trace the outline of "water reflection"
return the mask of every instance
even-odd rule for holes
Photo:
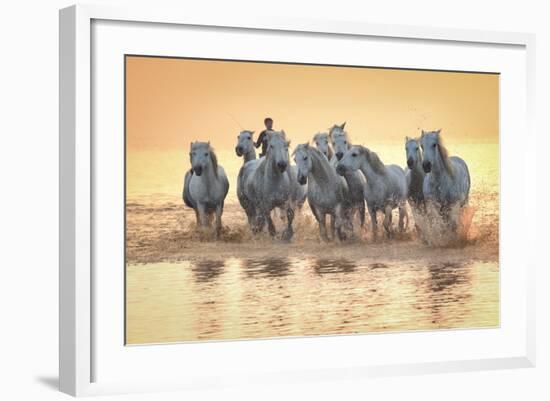
[[[287,258],[268,258],[260,260],[244,259],[242,265],[246,276],[250,278],[253,277],[259,278],[264,277],[271,278],[284,277],[291,273],[290,267],[292,262]]]
[[[464,278],[465,271],[462,270],[463,264],[447,262],[440,264],[432,264],[427,267],[430,274],[430,279],[429,286],[431,291],[438,292],[446,289],[461,282]]]
[[[390,267],[386,264],[382,263],[371,263],[369,266],[369,267],[371,270],[378,269],[384,269]]]
[[[466,305],[471,293],[470,276],[471,265],[465,265],[461,263],[448,262],[444,262],[439,264],[433,264],[429,265],[427,270],[429,274],[428,279],[426,284],[428,292],[428,296],[427,301],[429,304],[430,317],[433,324],[439,327],[449,327],[449,317],[452,317],[454,321],[459,321],[469,314],[471,309]]]
[[[356,271],[356,264],[352,262],[345,259],[326,259],[313,259],[312,265],[315,271],[318,275],[350,273]]]
[[[204,260],[193,263],[192,270],[198,283],[205,282],[209,282],[215,280],[218,276],[222,274],[224,270],[224,262],[215,260]]]
[[[400,264],[369,260],[353,261],[341,258],[272,258],[248,259],[206,260],[196,262],[170,263],[128,266],[127,321],[128,344],[187,341],[207,339],[229,339],[413,330],[461,327],[485,327],[498,325],[498,268],[495,263],[463,264],[448,262],[425,264]]]

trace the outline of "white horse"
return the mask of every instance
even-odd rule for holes
[[[254,230],[257,223],[256,204],[254,200],[248,198],[245,192],[245,183],[248,176],[258,165],[259,161],[256,157],[256,153],[253,136],[254,131],[242,130],[237,137],[237,144],[235,148],[236,155],[243,158],[243,164],[239,171],[237,182],[237,197],[247,216],[247,219],[250,227]]]
[[[373,232],[376,237],[377,233],[377,211],[381,211],[385,216],[383,225],[389,238],[393,237],[392,225],[392,209],[399,208],[399,230],[405,231],[405,217],[408,223],[408,215],[406,209],[406,204],[407,188],[404,170],[400,167],[396,165],[384,165],[376,153],[363,146],[352,146],[344,155],[337,165],[336,171],[341,175],[345,175],[347,171],[352,171],[361,170],[365,176],[367,181],[365,192],[365,197],[371,219]]]
[[[353,215],[358,212],[361,227],[364,227],[365,219],[365,199],[364,195],[366,184],[366,180],[364,174],[359,170],[354,171],[345,171],[344,176],[349,189],[349,195],[346,200],[348,206],[349,216],[346,217],[352,227]],[[332,144],[334,155],[330,162],[335,169],[338,161],[340,161],[347,150],[352,146],[347,133],[344,129],[346,123],[339,125],[335,125],[330,129],[329,134]]]
[[[289,143],[286,139],[285,131],[277,132],[268,133],[268,143],[266,156],[259,159],[259,161],[245,178],[244,185],[244,192],[248,199],[253,200],[257,218],[256,231],[261,231],[265,221],[268,225],[268,231],[272,236],[276,236],[276,230],[271,217],[271,211],[275,208],[281,208],[286,211],[287,219],[287,226],[282,235],[283,240],[290,240],[293,235],[292,225],[296,208],[300,207],[305,200],[306,189],[297,183],[296,174],[296,169],[290,165],[288,151]]]
[[[428,132],[422,131],[420,141],[423,153],[423,168],[426,175],[423,184],[423,193],[426,201],[434,204],[439,210],[443,218],[450,224],[453,229],[457,228],[456,222],[453,222],[450,215],[451,209],[457,206],[460,207],[467,205],[468,201],[471,182],[468,167],[464,160],[456,156],[449,156],[447,149],[443,145],[443,141],[440,133],[441,129],[436,131]]]
[[[307,184],[307,198],[311,209],[319,225],[320,234],[322,239],[328,241],[326,226],[326,215],[331,215],[331,229],[332,239],[335,239],[335,232],[337,232],[340,239],[344,239],[342,228],[342,223],[345,210],[345,201],[348,194],[348,189],[345,180],[338,176],[324,155],[317,149],[306,144],[297,145],[297,147],[294,152],[294,158],[298,169],[297,178],[298,182],[303,185]]]
[[[424,201],[423,184],[425,176],[425,173],[422,166],[423,158],[420,146],[420,141],[416,138],[409,138],[408,135],[405,139],[405,147],[408,169],[406,173],[407,181],[407,188],[408,190],[407,197],[411,207],[419,208],[423,208]]]
[[[229,189],[229,183],[223,167],[218,164],[216,155],[209,142],[195,142],[190,144],[190,156],[191,168],[186,174],[184,179],[183,198],[186,205],[194,209],[198,226],[205,227],[209,225],[211,216],[215,213],[215,219],[216,237],[221,234],[224,202]]]

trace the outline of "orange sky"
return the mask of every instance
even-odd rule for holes
[[[294,144],[304,142],[320,131],[326,131],[332,124],[347,121],[347,129],[353,141],[359,143],[402,142],[404,137],[418,134],[420,129],[441,129],[447,142],[498,142],[499,122],[499,76],[492,74],[481,74],[318,66],[196,60],[128,56],[126,63],[126,116],[128,149],[188,149],[189,142],[195,140],[210,140],[217,149],[235,146],[235,138],[240,129],[232,116],[245,128],[259,132],[263,126],[263,117],[270,116],[275,120],[274,129],[284,129]]]

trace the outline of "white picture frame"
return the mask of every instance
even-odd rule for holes
[[[323,346],[328,350],[325,365],[313,360],[285,370],[285,360],[275,362],[272,370],[260,368],[241,379],[230,374],[230,364],[209,376],[197,369],[195,377],[181,379],[143,370],[144,376],[135,381],[112,374],[104,380],[96,362],[97,352],[105,352],[99,359],[106,360],[105,336],[117,336],[115,328],[102,321],[102,336],[98,336],[96,326],[102,318],[93,303],[94,291],[102,282],[94,273],[94,236],[98,215],[95,211],[94,176],[101,147],[96,144],[93,137],[94,113],[92,77],[95,64],[93,46],[101,46],[104,41],[93,42],[94,23],[101,21],[147,24],[156,24],[164,28],[145,45],[155,50],[155,39],[171,33],[165,29],[189,26],[220,30],[222,36],[227,28],[235,31],[283,33],[288,35],[335,36],[346,38],[382,38],[389,41],[405,40],[463,47],[490,46],[517,49],[516,57],[525,76],[510,81],[510,85],[517,85],[525,95],[519,99],[521,111],[514,123],[534,143],[533,119],[535,74],[534,69],[535,35],[520,33],[492,32],[407,26],[376,25],[355,21],[327,21],[263,18],[248,20],[187,14],[184,9],[164,10],[153,7],[114,8],[107,6],[79,5],[60,10],[60,302],[60,390],[74,396],[123,392],[216,387],[244,383],[248,380],[260,382],[325,380],[329,373],[332,378],[358,378],[378,376],[535,366],[535,254],[530,248],[534,242],[534,211],[527,207],[516,217],[505,215],[500,219],[512,219],[501,226],[501,248],[512,226],[522,225],[525,238],[514,250],[506,249],[500,258],[516,256],[521,265],[507,277],[508,282],[517,284],[521,300],[514,318],[521,321],[506,323],[515,328],[513,339],[485,354],[472,352],[469,357],[426,361],[416,360],[411,353],[408,362],[397,362],[382,355],[375,361],[362,363],[360,352],[355,360],[341,361],[332,368],[330,347],[342,347],[345,341],[363,347],[366,336],[321,337],[314,339],[261,340],[202,344],[202,350],[208,349],[208,358],[230,358],[237,353],[247,352],[261,354],[270,343],[281,352],[295,353],[297,346],[308,349],[312,356]],[[161,347],[140,347],[130,356],[113,357],[112,364],[142,361],[157,365],[167,357],[169,344]],[[527,195],[535,197],[534,178],[524,173],[535,161],[535,149],[525,148],[521,158],[525,165],[517,177],[522,180],[525,190],[520,195],[510,195],[504,202],[524,202]],[[474,341],[477,336],[487,336],[486,342],[494,341],[489,332],[463,331],[443,334],[448,342],[451,335],[459,341]],[[404,334],[421,342],[438,341],[439,335],[432,333]],[[439,64],[428,64],[434,69],[445,69],[445,60]],[[385,334],[368,337],[382,344]],[[192,356],[200,353],[195,346],[186,350]],[[506,161],[501,158],[501,171],[506,174]],[[390,334],[393,343],[401,341],[399,335]],[[118,113],[124,113],[115,102],[113,109]],[[115,296],[106,290],[101,297]],[[515,347],[508,352],[504,349],[511,344]],[[115,29],[133,29],[127,25]]]

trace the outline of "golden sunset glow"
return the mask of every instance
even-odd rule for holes
[[[358,143],[402,142],[404,137],[417,135],[421,129],[441,129],[448,143],[481,142],[497,142],[499,129],[498,111],[499,77],[494,74],[480,74],[362,68],[178,59],[129,56],[126,61],[127,143],[129,149],[180,149],[187,152],[190,140],[210,140],[217,149],[234,146],[235,137],[242,128],[261,132],[265,116],[274,118],[274,129],[284,129],[294,144],[309,141],[316,132],[325,131],[335,123],[347,122],[347,129],[352,139]]]

